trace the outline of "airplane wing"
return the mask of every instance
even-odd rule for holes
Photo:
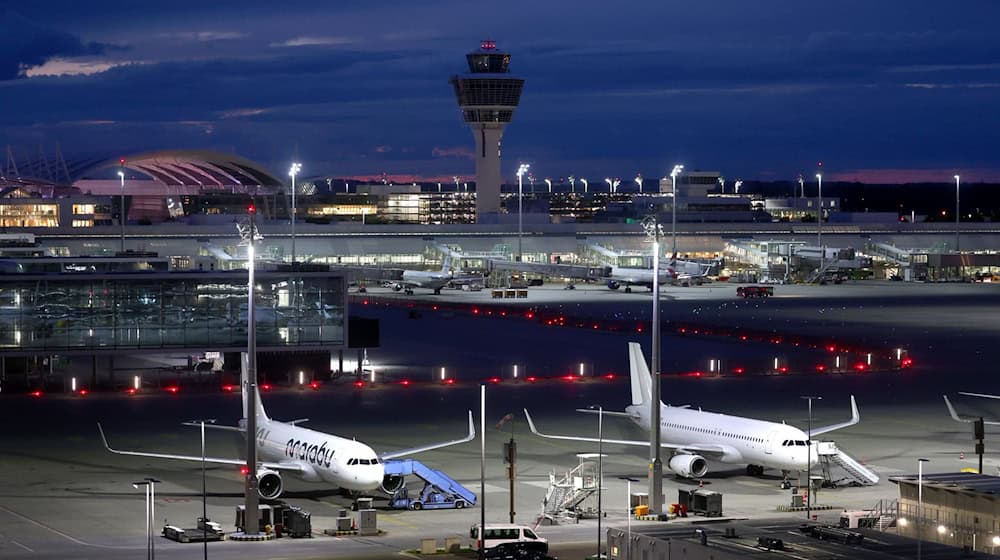
[[[1000,399],[1000,395],[987,394],[967,392],[959,392],[959,394],[967,396],[971,396],[983,398],[996,399]]]
[[[625,412],[610,411],[604,410],[603,411],[587,408],[589,409],[576,409],[576,412],[578,412],[598,415],[602,414],[605,416],[609,416],[630,418],[634,417],[629,414]]]
[[[538,431],[527,409],[523,409],[531,432],[536,435],[544,438],[610,444],[614,444],[649,447],[651,443],[647,440],[643,441],[637,440],[625,440],[605,438],[560,435],[546,434]],[[716,444],[679,444],[668,442],[661,442],[661,447],[681,451],[692,451],[719,456],[727,453],[731,451],[724,446]]]
[[[235,459],[208,457],[180,455],[172,454],[119,450],[114,449],[110,446],[100,423],[98,423],[99,431],[103,441],[104,445],[109,452],[121,455],[156,458],[161,459],[181,460],[201,463],[204,459],[204,463],[245,467],[247,461],[240,459]],[[290,472],[302,472],[302,466],[298,464],[279,463],[271,462],[259,462],[259,466],[274,470]]]
[[[810,433],[814,436],[834,431],[857,424],[860,420],[859,411],[853,394],[850,398],[851,400],[852,418],[847,421],[839,423],[818,428],[813,428]]]
[[[239,426],[235,426],[221,425],[205,422],[205,429],[211,429],[225,431],[232,431],[241,433],[245,433],[245,428]],[[202,426],[200,422],[195,422],[183,422],[182,425],[187,426],[198,427]]]
[[[475,429],[473,419],[472,410],[469,411],[468,421],[469,433],[464,437],[459,439],[431,444],[413,448],[398,450],[380,454],[381,459],[386,460],[415,454],[431,450],[454,445],[470,441],[475,438]]]
[[[969,423],[979,420],[979,417],[963,417],[959,416],[952,404],[946,395],[943,395],[944,400],[951,416],[955,421]],[[994,398],[992,395],[983,395],[971,393],[960,393],[958,394],[973,396],[982,396],[990,398]],[[992,421],[983,419],[983,423],[989,425],[1000,425],[1000,421]]]

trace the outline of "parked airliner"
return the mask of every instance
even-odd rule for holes
[[[779,469],[786,477],[790,471],[807,470],[807,455],[810,454],[805,431],[790,425],[704,411],[687,407],[668,406],[659,401],[661,422],[661,446],[673,451],[666,466],[680,477],[701,478],[709,472],[706,457],[725,463],[746,464],[747,474],[762,474],[765,468]],[[605,415],[626,417],[646,431],[650,430],[652,397],[651,392],[652,381],[640,344],[632,342],[629,346],[632,404],[622,412],[602,411]],[[852,418],[845,422],[812,429],[811,434],[815,436],[857,424],[859,420],[859,412],[853,395],[851,399]],[[544,434],[538,431],[527,410],[525,412],[530,430],[538,436],[555,439],[597,442],[599,438]],[[624,440],[603,438],[603,443],[649,447],[649,441]],[[817,443],[813,440],[810,459],[813,465],[818,464]]]
[[[448,285],[453,279],[453,274],[450,268],[450,257],[445,256],[443,260],[443,264],[440,271],[430,271],[404,270],[401,279],[389,281],[388,284],[396,291],[405,290],[405,294],[412,295],[414,287],[429,289],[433,290],[433,294],[440,294],[442,288]]]
[[[268,418],[256,387],[252,389],[257,392],[255,417],[258,459],[258,486],[260,497],[267,499],[276,499],[282,494],[284,486],[283,475],[290,475],[308,482],[320,482],[344,489],[363,492],[380,489],[391,495],[403,485],[403,477],[385,474],[383,461],[471,441],[476,436],[471,412],[469,412],[469,433],[464,438],[379,454],[369,446],[359,441],[305,428],[298,426],[306,419],[283,422]],[[105,446],[109,452],[124,455],[201,462],[203,457],[162,453],[117,450],[112,448],[99,424],[99,430]],[[246,460],[207,457],[205,463],[239,466],[245,466]],[[244,401],[243,412],[246,419],[248,383],[245,368],[242,382]],[[205,426],[246,433],[245,419],[237,426]]]

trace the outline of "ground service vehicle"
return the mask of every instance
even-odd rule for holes
[[[737,296],[745,298],[766,298],[774,295],[774,286],[741,286],[737,288]]]
[[[544,554],[548,552],[548,540],[540,537],[529,527],[512,524],[485,524],[485,543],[479,537],[480,525],[473,525],[470,530],[470,536],[475,542],[476,549],[480,549],[480,542],[483,548],[487,550],[506,543],[531,543],[524,548],[529,547]]]

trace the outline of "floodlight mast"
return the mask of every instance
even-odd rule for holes
[[[248,210],[249,219],[247,225],[238,228],[241,238],[241,244],[247,244],[248,278],[247,342],[247,378],[243,381],[246,398],[247,470],[245,484],[244,534],[260,534],[256,440],[257,379],[256,370],[256,347],[254,301],[255,283],[255,241],[263,238],[258,234],[255,222],[256,208],[252,197]]]
[[[653,244],[653,284],[651,329],[652,333],[652,354],[650,371],[652,379],[650,401],[651,414],[650,427],[650,450],[652,454],[649,471],[649,504],[651,513],[663,513],[662,483],[663,471],[660,441],[661,437],[660,422],[660,326],[659,303],[659,264],[660,242],[663,232],[656,215],[652,214],[643,219],[642,224],[647,237]]]

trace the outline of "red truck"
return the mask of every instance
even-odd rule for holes
[[[736,291],[737,296],[745,298],[766,298],[774,295],[774,286],[739,286]]]

